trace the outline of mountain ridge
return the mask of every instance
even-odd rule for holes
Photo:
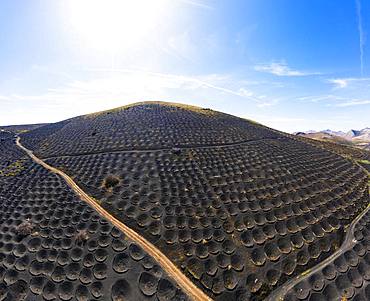
[[[366,127],[360,130],[352,129],[346,132],[340,131],[334,131],[329,129],[318,131],[311,131],[313,130],[294,132],[293,134],[298,136],[302,136],[313,139],[320,140],[330,141],[342,144],[350,145],[356,147],[364,149],[370,149],[370,127]]]

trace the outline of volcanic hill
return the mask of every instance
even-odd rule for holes
[[[172,103],[147,102],[82,116],[39,127],[19,135],[21,143],[48,164],[66,173],[105,210],[154,245],[206,294],[216,300],[262,300],[296,276],[304,273],[336,252],[346,237],[346,228],[368,206],[369,196],[366,171],[350,160],[297,137],[277,131],[251,121],[207,109]],[[90,255],[90,261],[108,259],[91,271],[88,266],[83,268],[91,281],[86,284],[73,277],[60,290],[69,292],[78,286],[86,295],[93,294],[92,282],[105,283],[98,278],[105,276],[107,287],[112,287],[127,270],[129,280],[122,280],[130,293],[124,300],[144,299],[183,300],[186,295],[151,257],[133,247],[129,252],[119,244],[119,233],[110,229],[109,221],[99,222],[99,216],[89,207],[80,205],[78,199],[55,174],[47,174],[43,169],[27,161],[12,181],[0,178],[7,186],[1,189],[6,198],[1,213],[3,223],[0,249],[6,259],[15,246],[9,247],[9,229],[26,216],[44,230],[42,238],[31,238],[31,252],[36,249],[38,256],[33,267],[36,275],[46,279],[30,280],[36,283],[35,291],[40,292],[46,284],[50,287],[62,286],[44,271],[44,264],[37,263],[50,255],[45,240],[57,239],[65,257],[71,254],[77,258]],[[77,254],[69,249],[72,232],[60,211],[66,205],[70,210],[69,215],[79,230],[95,231],[99,236],[87,242],[88,249],[80,248]],[[318,289],[310,281],[304,282],[304,294],[289,293],[289,299],[309,299],[316,291],[329,296],[334,289],[340,294],[342,279],[335,288],[326,289],[326,284],[336,283],[336,273]],[[14,160],[28,160],[15,148],[12,157],[2,157],[1,167],[7,169]],[[364,233],[361,247],[365,253],[355,255],[367,265],[370,234]],[[351,284],[353,294],[365,294],[368,278],[360,284]],[[14,138],[8,137],[2,148],[11,149]],[[114,259],[116,245],[123,253],[122,258]],[[110,294],[101,288],[102,300],[109,300]],[[65,274],[58,269],[56,279],[62,281]],[[25,198],[24,194],[32,194],[37,192],[37,199]],[[78,263],[72,268],[79,273],[82,265]],[[14,268],[20,279],[24,272]],[[7,280],[5,286],[12,285],[16,280]],[[12,215],[8,205],[18,209]],[[92,215],[95,222],[94,226],[89,226]],[[27,247],[21,247],[23,254],[28,252]],[[55,193],[60,193],[60,198],[53,199]],[[119,294],[120,285],[113,286]],[[128,264],[137,268],[126,269]],[[24,185],[17,190],[14,185]],[[343,262],[352,260],[352,255]]]

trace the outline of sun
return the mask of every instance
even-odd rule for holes
[[[167,9],[169,0],[69,0],[67,3],[66,21],[71,28],[74,34],[77,34],[83,43],[87,43],[87,46],[93,47],[101,50],[116,51],[120,51],[128,48],[144,40],[152,32],[161,25],[163,15]]]

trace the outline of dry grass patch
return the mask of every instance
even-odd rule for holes
[[[102,186],[104,188],[108,191],[110,191],[118,185],[120,185],[119,184],[121,180],[118,176],[114,175],[108,175],[104,180]]]
[[[207,116],[215,116],[219,114],[217,111],[214,111],[208,108],[203,108],[191,105],[176,103],[171,102],[155,101],[147,101],[143,102],[139,102],[130,104],[109,110],[102,111],[89,114],[82,116],[85,118],[94,118],[104,114],[109,114],[125,110],[129,108],[137,106],[144,105],[154,104],[163,106],[172,107],[175,109],[183,109],[191,111]]]

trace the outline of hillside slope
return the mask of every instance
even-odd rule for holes
[[[176,104],[154,103],[143,103],[75,118],[42,127],[21,135],[21,141],[48,163],[66,172],[88,193],[117,218],[157,246],[195,283],[216,300],[249,300],[262,299],[289,279],[303,272],[332,254],[342,242],[345,228],[368,204],[367,174],[357,165],[336,154],[288,135],[249,121],[214,111]]]
[[[44,157],[116,151],[121,150],[138,150],[168,148],[232,144],[258,139],[283,137],[278,132],[240,118],[206,109],[178,104],[167,105],[158,103],[146,103],[142,105],[133,105],[88,115],[81,116],[39,128],[22,136],[25,145],[33,148],[39,156]]]
[[[46,124],[23,124],[21,125],[16,125],[0,126],[0,131],[7,131],[15,133],[19,133],[28,131],[33,130],[42,126],[48,125]]]
[[[0,300],[110,300],[114,301],[123,300],[149,301],[162,300],[189,300],[174,281],[161,268],[158,263],[133,241],[106,219],[102,217],[69,188],[61,177],[36,164],[22,151],[15,144],[14,134],[0,131]]]
[[[318,146],[340,155],[346,158],[348,158],[356,162],[369,172],[370,172],[370,150],[363,149],[349,145],[346,145],[341,143],[337,143],[333,141],[324,140],[320,140],[312,138],[312,139],[305,136],[301,136],[298,138],[304,142]]]

